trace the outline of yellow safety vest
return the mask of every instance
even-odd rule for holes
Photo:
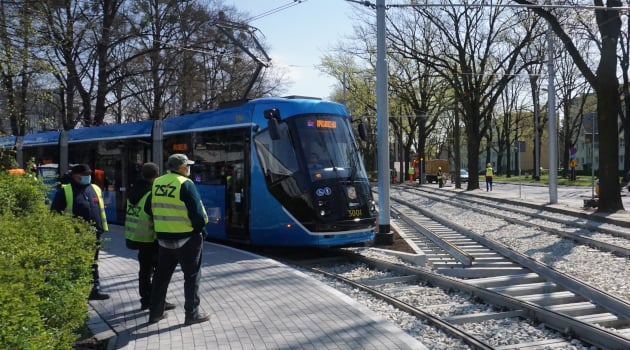
[[[165,233],[190,233],[193,229],[185,203],[180,200],[180,192],[183,183],[187,181],[193,182],[189,178],[175,173],[168,173],[154,180],[152,190],[152,205],[154,228],[156,232]]]
[[[147,200],[151,192],[147,192],[136,205],[132,204],[128,199],[127,203],[125,225],[125,238],[137,242],[150,243],[154,241],[156,237],[152,218],[144,210]]]
[[[492,167],[488,167],[486,168],[486,172],[485,176],[490,177],[494,176],[493,175],[493,171]]]
[[[105,207],[104,202],[102,197],[102,193],[101,188],[94,184],[91,184],[92,188],[93,188],[97,195],[99,205],[101,220],[102,218],[102,225],[103,231],[108,231],[108,226],[105,211]],[[62,187],[64,190],[66,202],[66,206],[65,211],[68,213],[72,214],[73,208],[73,190],[71,184],[64,184]]]

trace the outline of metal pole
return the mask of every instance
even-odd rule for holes
[[[592,198],[593,200],[595,196],[594,192],[595,184],[594,177],[595,179],[594,170],[594,154],[595,132],[595,113],[591,113],[591,120],[592,118],[591,127],[592,134],[591,141],[591,178],[592,186],[591,184],[592,190]]]
[[[390,225],[390,205],[389,200],[390,195],[389,172],[389,144],[388,140],[389,132],[387,87],[388,83],[386,56],[385,7],[385,0],[376,0],[376,6],[377,18],[376,22],[377,28],[377,56],[376,69],[377,89],[376,93],[377,101],[377,145],[378,167],[378,184],[379,190],[378,203],[379,209],[378,226],[378,230],[375,237],[375,241],[387,244],[393,243],[393,236]]]
[[[518,163],[517,164],[518,169],[519,187],[519,198],[521,198],[522,193],[521,174],[521,166],[520,147],[520,143],[521,142],[517,141],[517,151],[516,155]]]
[[[548,70],[549,74],[548,89],[548,111],[549,119],[548,123],[549,145],[549,200],[550,204],[557,204],[557,165],[558,161],[557,146],[556,118],[555,113],[555,96],[554,75],[555,73],[553,55],[554,50],[553,41],[553,33],[549,25],[547,30],[548,50]]]
[[[540,167],[541,169],[540,160],[540,151],[539,128],[538,130],[539,122],[539,114],[538,110],[539,110],[538,94],[536,91],[534,94],[534,126],[535,124],[534,131],[535,136],[534,141],[535,142],[534,149],[534,155],[535,159],[534,164],[536,165],[535,174],[536,180],[540,180]]]

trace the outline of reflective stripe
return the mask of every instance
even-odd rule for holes
[[[159,203],[155,203],[157,204],[153,205],[153,208],[160,208],[173,209],[178,210],[187,211],[187,208],[184,203],[184,205],[175,204]]]
[[[190,222],[190,220],[189,219],[177,216],[170,216],[154,215],[154,220],[163,220],[181,222]]]

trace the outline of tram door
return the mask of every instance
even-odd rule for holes
[[[224,142],[227,169],[226,186],[225,216],[226,232],[227,239],[249,240],[249,221],[250,195],[250,136],[248,129],[230,130],[226,135],[225,144]]]

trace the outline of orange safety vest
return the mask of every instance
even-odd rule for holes
[[[10,175],[21,176],[26,174],[25,170],[21,168],[18,168],[14,169],[9,169],[8,172]]]

